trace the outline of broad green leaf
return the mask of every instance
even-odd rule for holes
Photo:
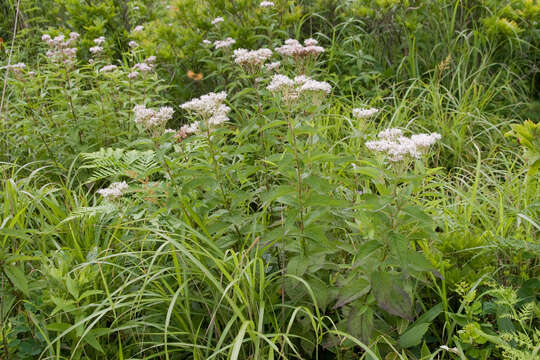
[[[5,273],[13,285],[19,290],[26,296],[29,297],[29,292],[28,281],[24,273],[18,266],[12,265],[7,265],[3,268]]]
[[[381,271],[377,271],[372,274],[371,285],[376,300],[379,306],[390,314],[399,316],[412,321],[412,301],[409,295],[402,287],[403,279],[397,277],[387,272]]]
[[[429,323],[421,323],[409,329],[403,334],[400,336],[399,341],[400,346],[406,348],[415,346],[419,345],[424,335],[427,331],[430,325]]]

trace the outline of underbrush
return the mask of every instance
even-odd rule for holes
[[[84,3],[57,1],[56,6],[32,19],[46,23],[52,14],[64,13],[66,28],[48,28],[37,37],[24,31],[16,38],[34,45],[22,51],[6,46],[6,89],[2,101],[0,209],[1,328],[0,359],[536,359],[539,354],[539,213],[540,126],[529,120],[537,93],[537,38],[524,30],[537,31],[538,4],[512,1],[503,9],[496,3],[361,1],[353,2],[315,1],[271,3],[215,1],[132,2],[122,11],[122,2]],[[86,25],[98,9],[108,21]],[[473,12],[482,20],[470,23]]]

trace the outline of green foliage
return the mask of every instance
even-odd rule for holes
[[[8,71],[0,143],[0,358],[144,359],[535,359],[539,353],[539,200],[538,174],[540,137],[535,101],[538,96],[538,3],[531,0],[511,1],[276,0],[273,8],[262,8],[256,0],[98,1],[51,0],[38,4],[33,0],[22,0],[21,22],[11,63],[26,62],[26,69]],[[235,63],[232,49],[217,49],[202,42],[235,38],[233,49],[277,48],[287,39],[318,39],[325,50],[320,56],[300,60],[282,57],[278,73],[289,76],[305,75],[331,83],[332,92],[275,93],[267,89],[274,72]],[[408,134],[436,131],[443,136],[439,144],[398,161],[365,145],[383,129],[398,127]],[[206,114],[187,112],[176,106],[198,95],[226,90],[230,120],[220,126]],[[62,64],[49,55],[41,34],[69,36],[70,31],[81,32],[76,61]],[[135,105],[145,105],[147,111],[167,105],[173,107],[175,115],[154,126],[141,121]],[[8,51],[13,23],[13,1],[1,5],[3,49]],[[353,107],[377,107],[378,115],[363,119],[351,116]],[[104,52],[94,55],[88,51],[98,36],[105,36]],[[184,124],[198,122],[199,131],[188,133]],[[106,195],[115,184],[123,187],[118,195]],[[143,61],[149,68],[129,77]],[[110,71],[100,71],[110,64],[118,66]],[[8,62],[2,51],[2,71]],[[226,21],[211,25],[219,15]],[[129,40],[139,44],[129,50]]]

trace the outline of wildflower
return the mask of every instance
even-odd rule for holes
[[[294,81],[285,75],[275,74],[272,78],[271,82],[270,83],[267,87],[268,90],[272,92],[284,91],[292,89],[294,86]]]
[[[150,56],[144,61],[149,64],[153,64],[156,60],[156,56],[152,56],[154,55]]]
[[[322,82],[310,79],[309,79],[301,85],[298,89],[300,93],[305,92],[323,92],[329,94],[331,91],[331,85],[326,82]]]
[[[373,151],[384,153],[389,157],[390,161],[395,162],[404,160],[408,158],[419,158],[423,152],[424,152],[437,141],[441,139],[441,135],[437,133],[425,134],[420,134],[414,135],[409,138],[402,135],[402,131],[399,129],[391,128],[380,132],[378,135],[379,140],[366,142],[366,147]]]
[[[260,49],[251,51],[241,48],[234,51],[234,59],[235,63],[244,66],[252,68],[254,67],[261,66],[266,60],[272,56],[272,50],[265,48]]]
[[[449,347],[445,345],[441,345],[440,348],[447,351],[457,354],[459,354],[459,351],[457,347],[449,348]]]
[[[208,129],[218,126],[228,121],[229,119],[227,115],[230,110],[230,108],[222,103],[226,100],[227,93],[223,92],[216,93],[212,92],[211,93],[204,95],[199,98],[193,99],[181,105],[180,107],[185,110],[191,112],[200,117]],[[183,126],[180,130],[181,136],[186,136],[195,133],[200,132],[200,122],[196,122],[189,125]]]
[[[129,79],[133,79],[137,77],[139,74],[139,72],[135,71],[133,71],[129,73],[128,76]]]
[[[224,18],[222,17],[216,17],[216,18],[212,20],[211,24],[214,25],[218,24],[224,21]]]
[[[378,113],[379,111],[378,109],[374,108],[370,108],[366,109],[362,108],[356,108],[352,110],[353,116],[354,117],[359,119],[363,118],[367,118],[372,116]]]
[[[21,63],[12,64],[5,67],[5,68],[10,70],[17,74],[20,74],[26,67],[26,65],[25,64],[21,62]]]
[[[225,100],[227,95],[223,90],[222,92],[216,93],[212,92],[208,94],[203,95],[199,98],[193,99],[179,106],[183,109],[194,113],[202,117],[208,117],[214,115]]]
[[[99,46],[94,46],[89,49],[90,52],[95,55],[101,53],[103,50],[103,48]]]
[[[331,85],[327,83],[314,80],[304,75],[296,76],[293,80],[283,75],[275,74],[267,88],[269,91],[276,92],[281,92],[284,97],[288,100],[298,98],[298,96],[304,93],[316,93],[321,92],[327,94],[331,92]]]
[[[103,67],[98,71],[101,73],[106,73],[111,72],[117,69],[117,66],[115,65],[107,65]]]
[[[163,125],[165,125],[167,121],[171,119],[173,115],[174,111],[171,107],[161,107],[158,111],[151,109],[147,108],[143,105],[136,105],[134,108],[135,118],[135,122],[142,125],[146,128],[151,128]]]
[[[116,182],[111,184],[108,188],[104,188],[97,191],[97,193],[103,196],[104,198],[109,199],[113,199],[122,196],[124,192],[128,189],[128,184],[124,181],[120,182]]]
[[[165,129],[164,132],[164,134],[174,133],[178,132],[176,130],[172,129]]]
[[[260,7],[266,8],[275,6],[274,2],[270,1],[263,1],[260,3]]]
[[[280,67],[281,64],[278,60],[277,62],[273,62],[265,65],[264,68],[269,71],[276,70]]]
[[[144,26],[143,25],[140,25],[136,26],[133,30],[133,32],[139,32],[144,30]]]
[[[220,41],[220,40],[214,42],[214,45],[216,49],[224,48],[228,48],[232,46],[232,45],[236,43],[236,40],[233,39],[229,37],[224,40]]]
[[[138,45],[138,43],[137,42],[132,40],[132,42],[131,40],[128,44],[128,46],[132,48],[136,48]]]
[[[209,40],[205,39],[201,42],[204,43],[202,44],[209,45],[213,43]]]
[[[42,35],[42,41],[46,42],[49,47],[49,49],[46,54],[52,61],[57,62],[62,62],[66,64],[72,63],[76,56],[77,48],[69,47],[78,39],[80,35],[75,32],[72,32],[67,40],[64,35],[59,35],[53,38],[48,34]]]
[[[316,45],[318,44],[317,40],[313,39],[306,39],[303,46],[298,40],[292,39],[286,40],[284,45],[275,49],[280,55],[296,58],[302,58],[310,56],[316,57],[321,53],[325,51],[323,47]]]
[[[193,123],[188,125],[184,125],[180,128],[175,136],[175,137],[179,139],[179,140],[187,138],[190,135],[201,132],[200,131],[199,122],[195,122]]]
[[[99,46],[99,45],[103,45],[105,42],[105,37],[102,36],[93,40],[94,43]]]
[[[154,68],[148,64],[144,62],[140,63],[138,63],[133,66],[133,69],[145,73],[149,72]]]

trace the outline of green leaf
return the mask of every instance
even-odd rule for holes
[[[379,306],[390,314],[399,316],[412,321],[412,301],[409,295],[401,286],[403,280],[387,272],[379,271],[372,273],[371,284],[375,298]]]
[[[101,353],[104,353],[104,351],[100,344],[98,342],[96,337],[92,331],[89,331],[84,337],[84,339],[88,344]]]
[[[28,281],[24,273],[18,266],[12,265],[7,265],[3,268],[5,273],[13,285],[26,296],[29,296],[29,292]]]
[[[419,345],[424,335],[427,331],[431,323],[421,323],[411,328],[401,335],[399,339],[399,343],[401,347],[407,348]]]
[[[300,277],[306,272],[308,267],[310,263],[309,259],[303,256],[297,256],[290,258],[290,259],[287,265],[287,272],[288,274],[292,274]]]

